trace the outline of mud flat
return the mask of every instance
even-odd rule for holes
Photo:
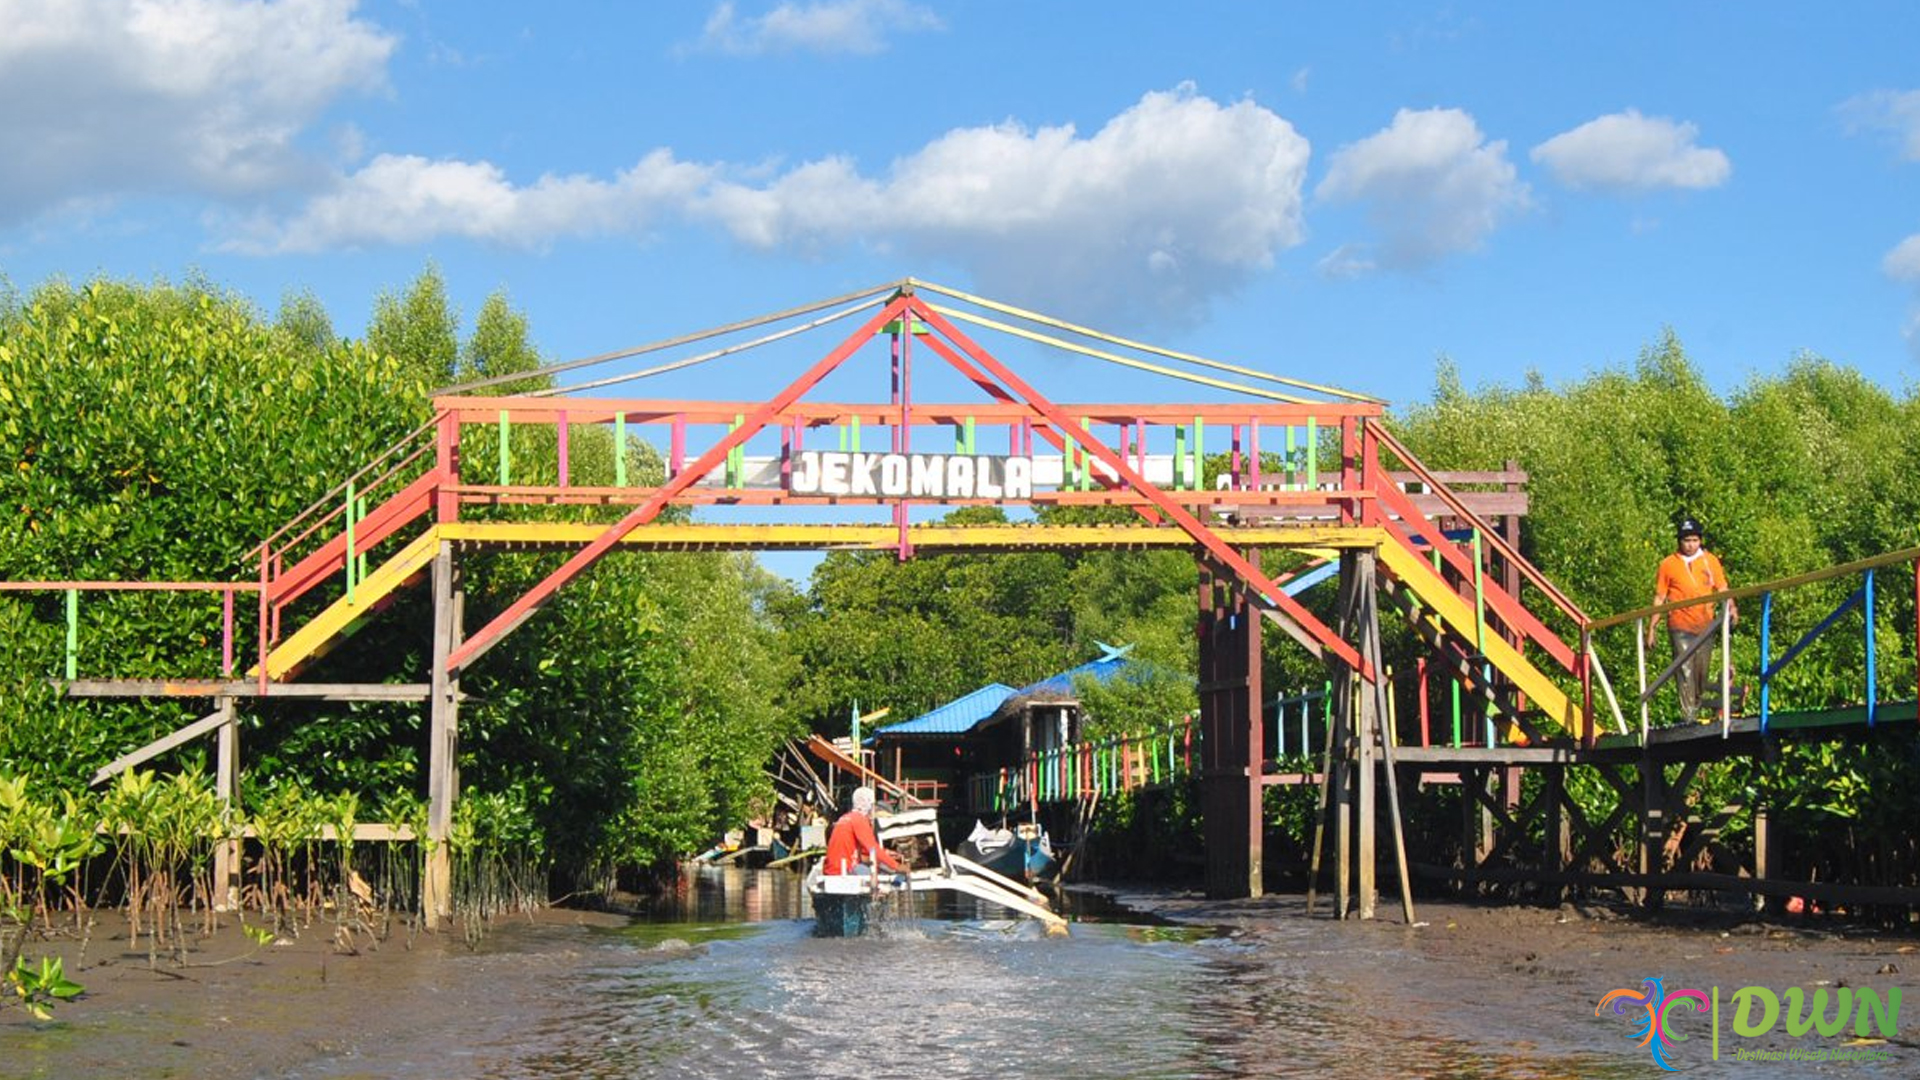
[[[183,964],[167,953],[150,966],[146,944],[130,945],[125,918],[113,912],[93,912],[96,925],[83,955],[78,938],[29,942],[26,956],[63,956],[69,977],[86,987],[85,997],[57,1006],[52,1022],[35,1022],[17,1004],[0,1009],[0,1077],[189,1077],[210,1079],[271,1076],[380,1076],[408,1070],[406,1047],[419,1047],[418,1076],[436,1075],[432,1058],[450,1051],[481,1057],[521,1025],[532,1022],[587,951],[591,927],[625,925],[621,917],[580,911],[551,909],[497,922],[471,948],[460,933],[424,934],[396,925],[383,941],[359,934],[349,952],[335,943],[332,928],[322,921],[272,945],[256,946],[229,916],[213,935],[192,939]],[[464,1074],[485,1072],[483,1059],[453,1069]]]
[[[1825,989],[1868,988],[1884,999],[1896,987],[1904,999],[1895,1040],[1860,1040],[1854,1049],[1885,1057],[1857,1075],[1920,1076],[1920,934],[1889,934],[1824,917],[1779,922],[1726,913],[1677,912],[1653,919],[1606,905],[1569,904],[1553,907],[1424,901],[1416,905],[1416,926],[1405,924],[1397,900],[1382,896],[1375,921],[1334,921],[1324,895],[1311,917],[1300,894],[1215,902],[1200,894],[1121,889],[1108,890],[1116,903],[1172,921],[1217,926],[1278,969],[1299,961],[1332,973],[1392,1014],[1420,1018],[1435,1037],[1459,1037],[1472,1032],[1507,1032],[1518,1043],[1579,1053],[1623,1051],[1625,1061],[1648,1059],[1629,1037],[1635,1027],[1627,1017],[1594,1015],[1600,998],[1614,989],[1639,989],[1649,978],[1660,978],[1666,991],[1718,988],[1722,1006],[1721,1070],[1752,1069],[1760,1051],[1788,1062],[1793,1054],[1855,1042],[1851,1028],[1842,1039],[1788,1038],[1784,1019],[1766,1036],[1742,1039],[1731,1034],[1732,993],[1742,987]],[[1671,1055],[1677,1065],[1708,1068],[1708,1016],[1689,1017],[1683,1009],[1672,1025],[1689,1039]]]

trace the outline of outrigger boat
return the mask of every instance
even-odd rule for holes
[[[864,933],[874,901],[900,893],[947,891],[975,896],[1041,922],[1050,936],[1067,933],[1066,919],[1054,912],[1044,894],[962,856],[945,852],[940,840],[933,808],[875,814],[876,836],[882,844],[926,836],[934,863],[902,874],[824,874],[823,860],[815,861],[804,882],[816,915],[816,937],[847,937]]]

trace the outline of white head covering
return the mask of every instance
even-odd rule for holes
[[[875,803],[875,793],[871,787],[861,786],[854,790],[852,798],[852,806],[855,811],[863,813],[871,813]]]

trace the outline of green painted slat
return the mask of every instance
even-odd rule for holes
[[[1190,449],[1192,460],[1191,475],[1193,488],[1197,490],[1203,488],[1206,482],[1204,470],[1204,419],[1195,415],[1193,422]]]
[[[504,487],[510,483],[511,456],[510,451],[510,418],[507,410],[500,410],[498,422],[499,457],[498,464],[498,484]]]
[[[626,459],[628,444],[626,429],[626,418],[624,412],[617,412],[615,416],[615,484],[618,488],[627,486],[627,464]]]
[[[744,444],[737,444],[728,451],[725,462],[724,485],[730,489],[736,489],[742,486],[742,478],[744,458]],[[744,422],[744,415],[738,413],[728,428],[729,435],[737,432]]]
[[[346,597],[349,604],[355,603],[357,580],[357,560],[355,555],[356,525],[354,513],[355,501],[355,482],[350,479],[346,486],[345,523],[345,549],[343,556],[346,579]]]
[[[1316,419],[1309,416],[1306,427],[1306,485],[1308,489],[1317,489],[1319,485],[1318,472],[1318,429]]]

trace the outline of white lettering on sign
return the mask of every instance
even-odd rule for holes
[[[871,453],[836,451],[803,451],[795,456],[788,482],[788,492],[797,495],[903,498],[1026,500],[1032,498],[1032,458],[974,455]]]

